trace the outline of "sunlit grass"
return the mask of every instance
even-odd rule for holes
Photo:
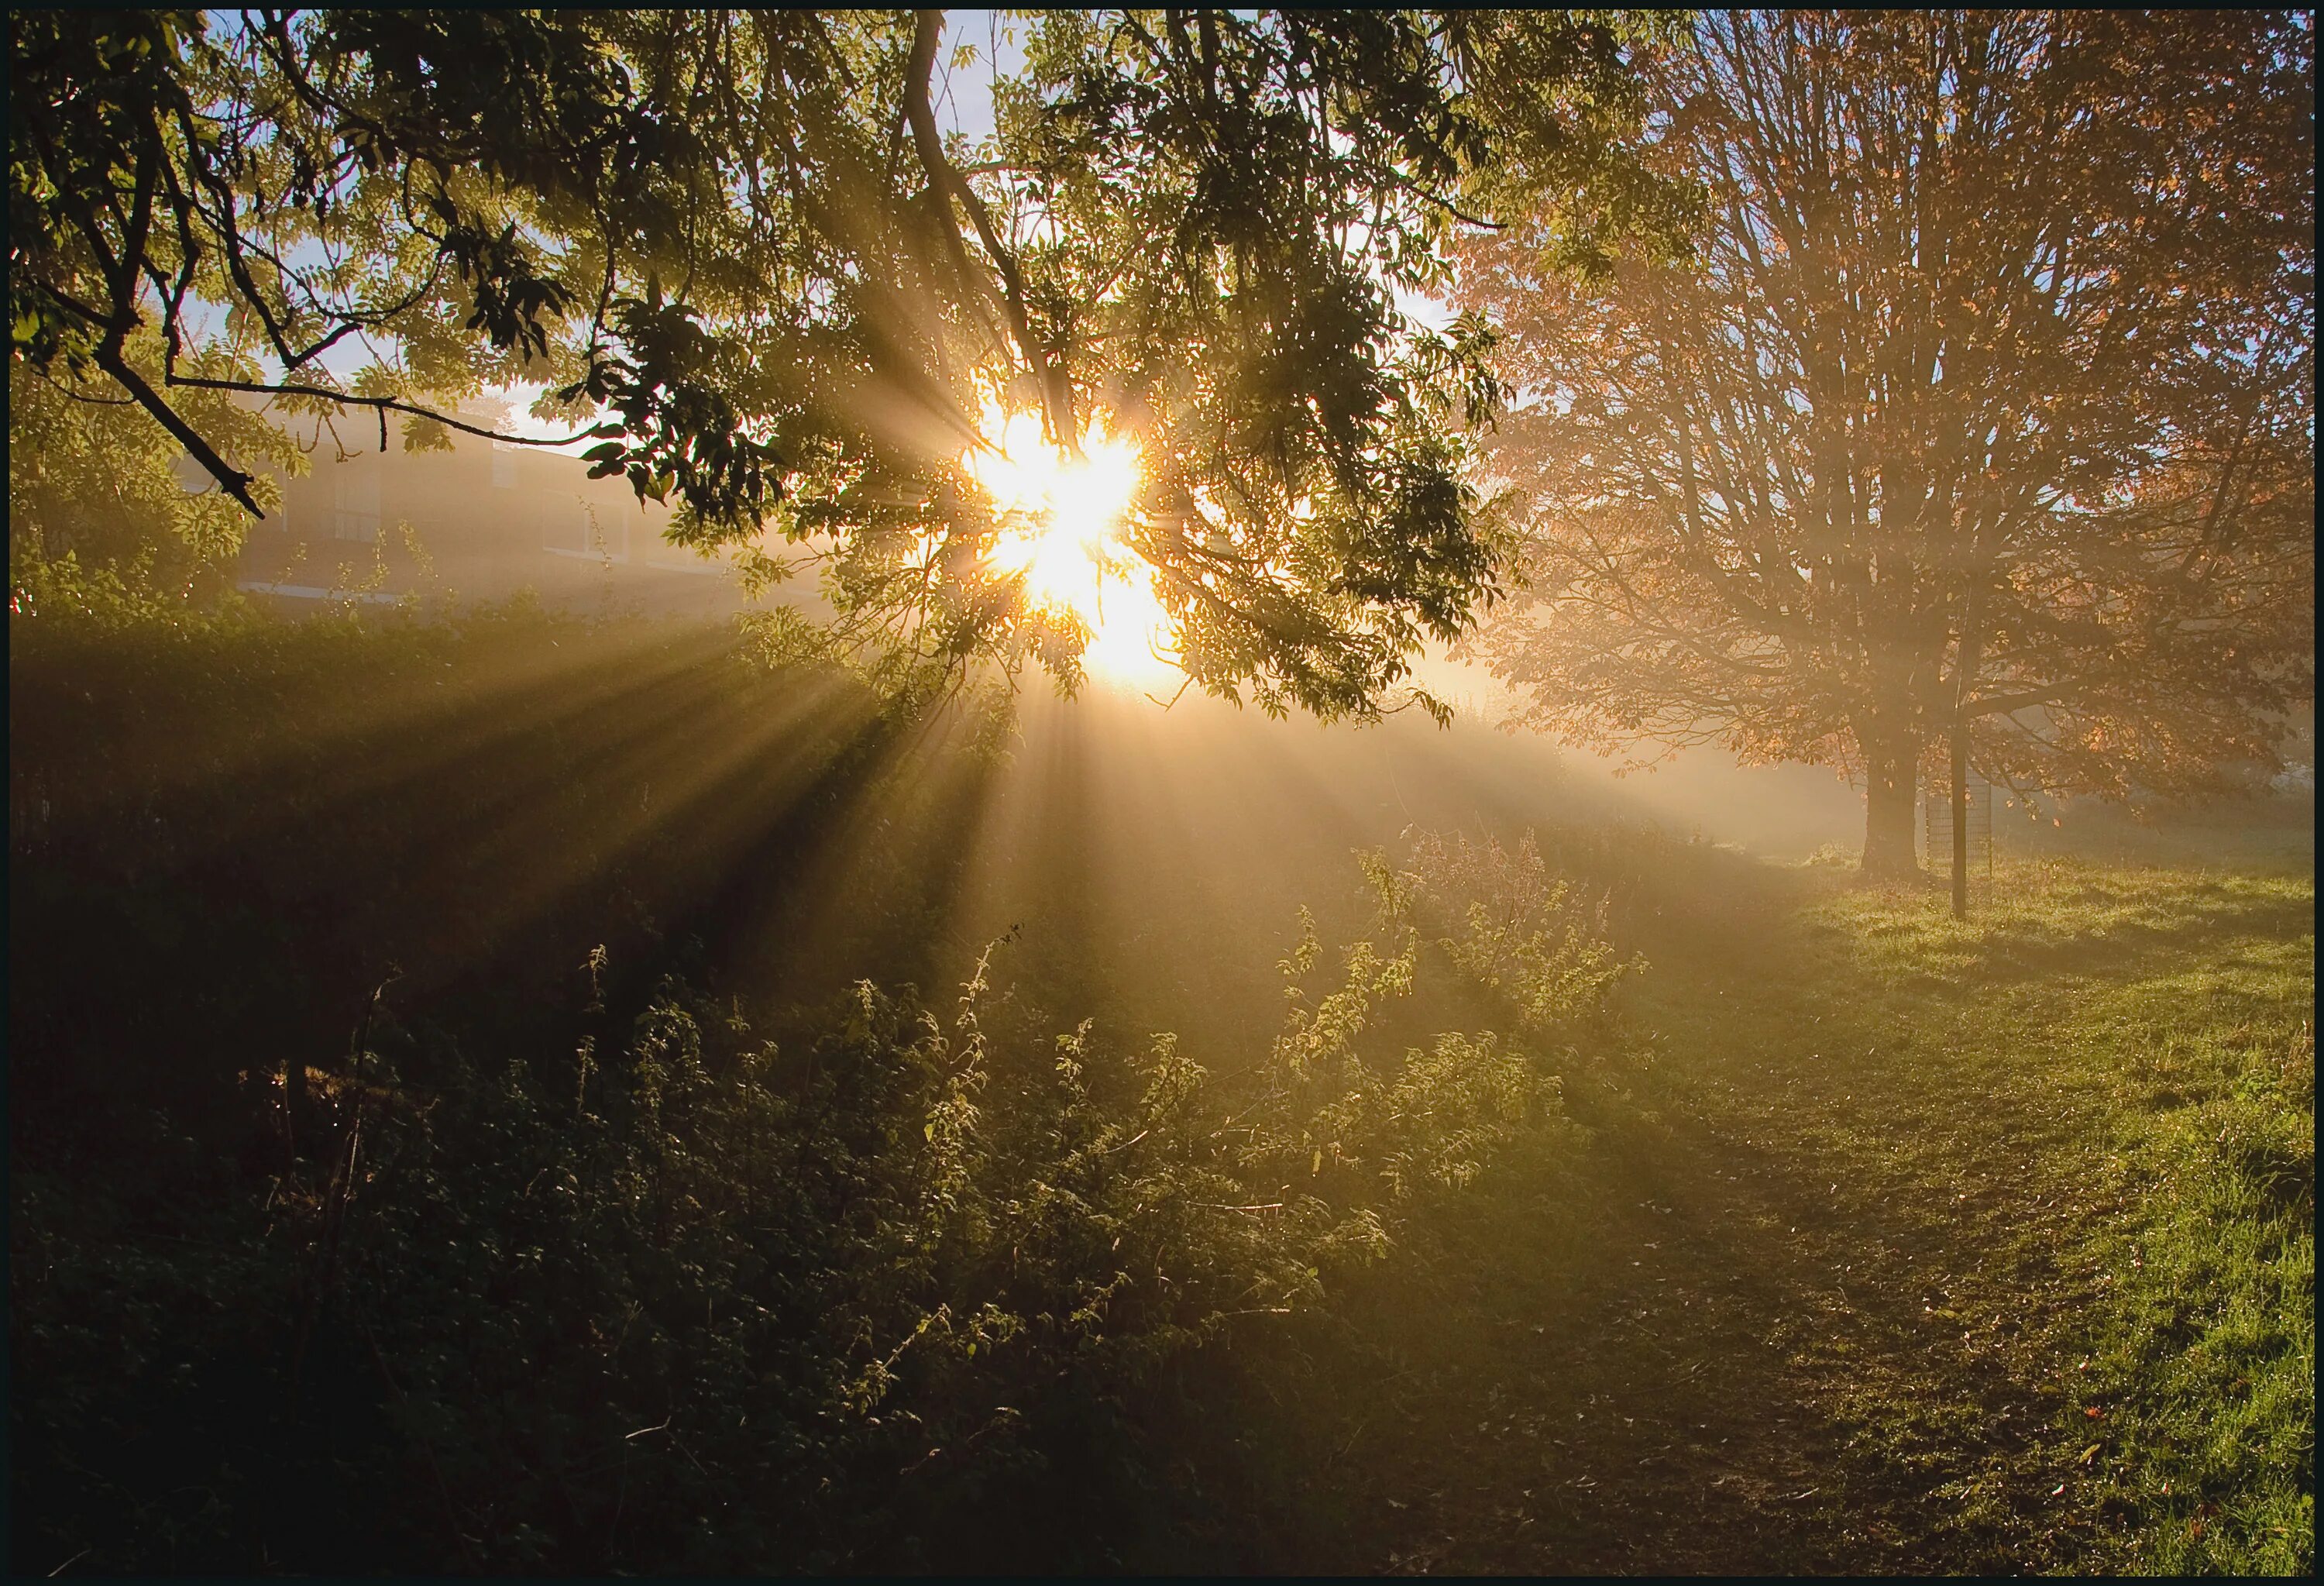
[[[2219,867],[2135,868],[2069,858],[2002,868],[1991,903],[1956,923],[1941,889],[1867,890],[1844,874],[1749,863],[1683,844],[1623,843],[1572,856],[1580,874],[1617,876],[1650,966],[1631,988],[1618,1049],[1577,1053],[1564,1090],[1583,1137],[1555,1173],[1497,1179],[1444,1224],[1425,1266],[1354,1303],[1350,1335],[1370,1388],[1303,1434],[1339,1453],[1312,1502],[1369,1539],[1346,1556],[1430,1573],[2303,1572],[2313,1559],[2313,881],[2304,864],[2264,875]]]
[[[1777,974],[1751,960],[1694,985],[1665,985],[1654,1009],[1671,1043],[1665,1076],[1739,1132],[1783,1144],[1788,1171],[1881,1209],[1882,1237],[1831,1233],[1824,1247],[1858,1246],[1853,1272],[1868,1296],[1886,1266],[1924,1307],[1932,1375],[1849,1370],[1833,1406],[1892,1462],[1930,1443],[1983,1443],[1969,1464],[1932,1468],[1942,1522],[1992,1564],[2161,1572],[2299,1572],[2313,1556],[2313,877],[2055,862],[2006,866],[1992,902],[1960,923],[1939,895],[1826,885],[1784,934]],[[1950,1416],[1969,1369],[1997,1374],[2037,1423],[1996,1440],[1991,1397],[1964,1423]],[[1834,1360],[1834,1337],[1802,1329],[1808,1359]],[[1886,1239],[1904,1259],[1864,1265],[1865,1248]]]

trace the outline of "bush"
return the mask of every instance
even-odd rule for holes
[[[1425,840],[1410,873],[1368,855],[1377,925],[1325,978],[1312,924],[1286,964],[1292,1005],[1264,1061],[1214,1079],[1166,1036],[1119,1053],[1084,1027],[1057,1037],[977,973],[948,1013],[862,982],[796,1041],[759,1039],[740,1008],[671,977],[626,1021],[592,994],[576,1043],[487,1056],[435,1027],[401,1028],[379,998],[345,1061],[295,1074],[251,1122],[261,1166],[165,1219],[36,1172],[16,1200],[19,1562],[100,1569],[341,1568],[353,1557],[402,1570],[776,1570],[1098,1568],[1182,1452],[1139,1429],[1146,1405],[1232,1330],[1262,1351],[1282,1318],[1327,1304],[1340,1275],[1389,1250],[1416,1199],[1456,1192],[1514,1148],[1558,1140],[1558,1079],[1532,1037],[1586,1014],[1613,983],[1610,953],[1584,929],[1589,911],[1525,850],[1447,848]],[[1380,1014],[1392,1002],[1440,1008],[1465,975],[1522,1010],[1518,1030],[1444,1031],[1399,1050]],[[1429,944],[1416,924],[1428,908],[1456,923]],[[184,1174],[216,1173],[189,1139]],[[583,967],[595,989],[611,967],[601,951]]]

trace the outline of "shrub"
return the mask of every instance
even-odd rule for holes
[[[1536,853],[1422,841],[1406,866],[1364,858],[1376,921],[1331,963],[1311,924],[1285,963],[1293,998],[1273,1037],[1199,1056],[1167,1035],[1130,1047],[1052,1024],[977,974],[948,1007],[908,988],[926,924],[908,874],[826,925],[819,955],[879,972],[834,1001],[790,968],[769,977],[784,1001],[744,1013],[685,939],[724,917],[687,903],[747,872],[759,886],[806,873],[826,811],[876,776],[943,781],[902,756],[877,700],[799,665],[770,675],[720,635],[643,624],[588,624],[516,607],[449,625],[339,617],[288,626],[236,614],[115,627],[47,613],[12,630],[13,1489],[20,1567],[81,1569],[728,1570],[1122,1568],[1130,1536],[1171,1537],[1140,1558],[1184,1563],[1176,1538],[1239,1479],[1219,1424],[1252,1431],[1272,1406],[1228,1401],[1329,1378],[1305,1351],[1355,1270],[1421,1236],[1418,1213],[1518,1154],[1562,1148],[1558,1073],[1618,972],[1595,926],[1619,884],[1573,885]],[[816,790],[779,820],[672,826],[625,768],[671,765],[669,742],[763,742],[772,721]],[[764,761],[740,755],[693,790],[696,811],[762,798]]]
[[[1170,1451],[1141,1443],[1130,1405],[1226,1331],[1325,1304],[1338,1273],[1385,1253],[1412,1196],[1458,1190],[1526,1135],[1555,1138],[1557,1080],[1523,1037],[1452,1031],[1398,1054],[1376,1048],[1373,1012],[1451,965],[1499,964],[1480,943],[1550,939],[1537,866],[1506,876],[1507,855],[1471,853],[1464,876],[1536,903],[1424,964],[1413,881],[1367,858],[1388,950],[1351,943],[1335,987],[1307,989],[1322,951],[1311,926],[1286,964],[1295,998],[1268,1060],[1233,1083],[1214,1081],[1167,1036],[1120,1054],[1081,1028],[1049,1037],[979,969],[948,1015],[862,982],[804,1040],[756,1039],[741,1011],[672,978],[622,1032],[597,1000],[574,1048],[491,1059],[380,1015],[342,1065],[301,1077],[315,1093],[294,1161],[212,1209],[196,1237],[234,1259],[182,1253],[34,1197],[18,1203],[38,1277],[19,1288],[19,1380],[45,1383],[21,1409],[50,1543],[97,1568],[327,1566],[355,1539],[392,1568],[481,1570],[1093,1567],[1127,1493],[1158,1481]],[[101,1523],[102,1491],[60,1471],[120,1470],[121,1427],[135,1422],[143,1470],[168,1469],[212,1496],[192,1510],[149,1502]],[[151,1318],[115,1397],[103,1384],[107,1312]],[[1056,1532],[1028,1531],[1027,1515],[1075,1516]]]

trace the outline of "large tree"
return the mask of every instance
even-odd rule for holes
[[[1710,200],[1692,261],[1628,259],[1591,283],[1540,268],[1544,239],[1520,226],[1469,249],[1469,300],[1504,322],[1506,377],[1519,396],[1491,454],[1524,524],[1526,594],[1482,645],[1534,722],[1596,746],[1720,742],[1749,757],[1840,764],[1866,779],[1868,872],[1911,871],[1915,778],[1956,744],[1984,774],[2024,788],[2196,792],[2234,761],[2272,765],[2286,712],[2313,695],[2313,14],[2309,13],[1722,13],[1651,69],[1660,170],[1701,184]]]
[[[549,388],[538,412],[589,442],[595,466],[678,506],[680,538],[744,544],[760,577],[817,559],[843,639],[874,643],[904,679],[954,677],[972,657],[1039,660],[1071,679],[1084,635],[1073,615],[1038,609],[991,550],[1001,526],[963,462],[992,405],[1038,413],[1051,443],[1079,448],[1095,412],[1148,459],[1128,536],[1174,620],[1186,670],[1212,690],[1333,714],[1378,710],[1425,634],[1454,634],[1494,576],[1461,471],[1468,425],[1491,391],[1475,326],[1437,336],[1405,316],[1396,294],[1428,286],[1490,171],[1520,171],[1580,200],[1566,242],[1650,212],[1659,186],[1618,152],[1636,89],[1611,14],[1098,12],[1027,15],[1022,73],[996,86],[997,134],[973,147],[938,122],[948,56],[939,12],[18,12],[12,27],[10,294],[14,357],[65,380],[84,373],[138,404],[254,512],[253,469],[227,455],[188,394],[226,388],[326,414],[398,416],[410,445],[440,439],[463,395],[518,381]],[[207,336],[254,366],[233,377],[193,356]]]

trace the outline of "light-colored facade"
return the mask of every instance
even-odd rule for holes
[[[568,455],[455,433],[452,451],[408,452],[392,425],[387,451],[341,445],[326,429],[312,451],[309,474],[283,481],[283,508],[251,528],[237,571],[237,585],[250,595],[287,604],[338,601],[387,604],[413,596],[432,606],[492,604],[530,590],[546,604],[562,608],[710,616],[740,609],[740,596],[723,567],[663,539],[670,512],[655,502],[640,503],[623,477],[590,480],[586,464]]]

